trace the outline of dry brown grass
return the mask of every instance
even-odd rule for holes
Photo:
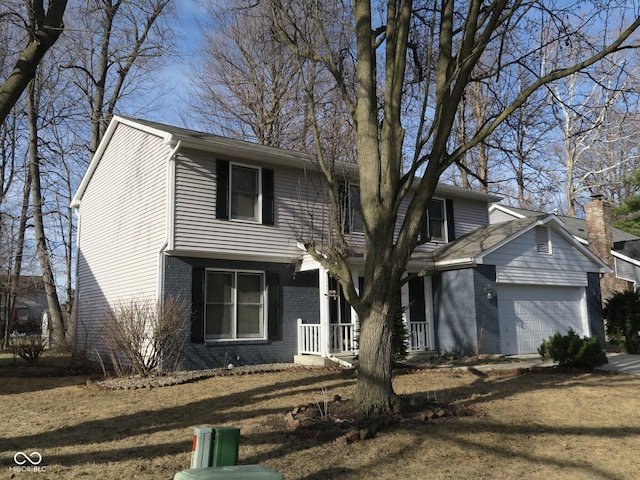
[[[522,375],[510,374],[488,375],[469,372],[421,373],[398,376],[394,387],[399,394],[421,392],[440,400],[477,405],[489,414],[484,417],[471,417],[403,427],[395,427],[364,442],[343,446],[301,438],[286,431],[283,416],[291,407],[322,400],[322,386],[330,394],[350,398],[355,379],[327,371],[293,371],[213,378],[194,383],[162,388],[124,391],[95,391],[84,388],[85,377],[40,376],[39,372],[56,373],[42,365],[31,370],[0,366],[0,395],[3,411],[0,438],[0,478],[55,479],[171,479],[176,472],[189,467],[193,426],[206,424],[235,426],[241,428],[240,464],[265,464],[283,473],[286,479],[489,479],[632,479],[640,477],[640,377],[620,375],[547,373]],[[42,453],[45,473],[17,473],[10,471],[16,451]]]

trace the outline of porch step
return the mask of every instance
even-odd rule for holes
[[[314,355],[294,355],[294,364],[306,366],[319,366],[328,367],[337,365],[331,359]]]

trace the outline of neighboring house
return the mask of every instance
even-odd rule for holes
[[[557,215],[557,217],[569,233],[580,242],[588,247],[614,271],[610,274],[602,275],[601,286],[602,300],[606,301],[614,292],[640,287],[640,237],[612,227],[611,220],[610,205],[600,197],[596,197],[585,207],[586,213],[586,219]],[[490,207],[490,219],[492,223],[541,215],[541,213],[529,210],[495,204]]]
[[[47,300],[44,283],[42,276],[21,275],[19,279],[16,291],[15,303],[12,310],[8,309],[10,285],[12,279],[4,275],[0,281],[0,310],[1,326],[3,337],[7,322],[7,318],[11,316],[11,329],[10,333],[14,332],[22,334],[29,334],[39,332],[41,328],[41,323],[44,311],[48,308]]]
[[[76,307],[76,338],[100,338],[104,317],[122,300],[182,298],[191,303],[193,313],[185,332],[184,367],[202,368],[241,363],[304,361],[314,357],[328,358],[357,352],[357,317],[341,295],[339,284],[299,247],[299,240],[332,241],[324,186],[312,156],[141,120],[114,117],[72,202],[79,214]],[[525,219],[500,225],[489,225],[489,205],[501,198],[441,183],[428,210],[421,234],[426,240],[416,250],[407,267],[408,280],[401,291],[412,350],[471,353],[529,353],[556,331],[572,327],[581,334],[602,336],[599,307],[599,274],[608,270],[604,263],[571,236],[553,215]],[[358,287],[363,273],[361,220],[358,214],[359,196],[354,165],[339,165],[346,181],[338,187],[344,204],[343,223],[354,254],[349,262]],[[435,273],[424,277],[410,275],[426,268]]]

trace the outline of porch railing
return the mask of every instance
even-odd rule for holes
[[[352,323],[348,324],[330,324],[330,347],[332,353],[353,353],[358,349],[355,333],[355,324]]]
[[[329,326],[330,338],[329,343],[330,353],[356,353],[358,348],[357,344],[355,324],[332,324]],[[298,319],[298,354],[312,354],[321,355],[320,332],[321,324],[305,324],[302,319]]]
[[[302,319],[298,319],[298,354],[321,354],[320,345],[320,324],[304,324]]]
[[[416,351],[427,350],[430,348],[429,341],[428,326],[428,322],[424,321],[425,322],[409,322],[410,326],[410,351]]]

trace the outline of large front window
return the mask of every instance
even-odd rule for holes
[[[231,166],[231,185],[230,192],[231,218],[234,219],[254,221],[259,221],[259,200],[260,196],[259,187],[259,169],[235,165]]]
[[[206,320],[205,335],[207,339],[260,339],[265,338],[264,291],[264,274],[260,272],[222,271],[208,271],[206,277]]]

